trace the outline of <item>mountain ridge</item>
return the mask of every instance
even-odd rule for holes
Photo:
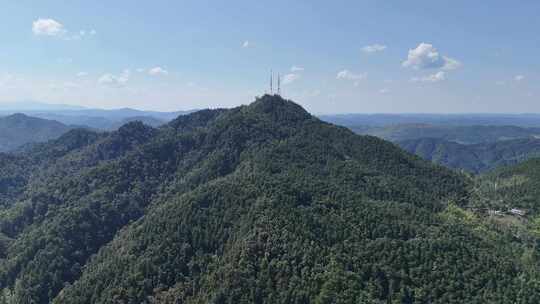
[[[0,279],[5,297],[21,303],[176,303],[276,303],[329,303],[345,294],[348,302],[413,301],[444,303],[455,298],[461,301],[493,299],[501,303],[534,288],[524,283],[517,285],[518,276],[529,282],[534,275],[523,272],[521,262],[509,258],[511,250],[519,250],[505,241],[496,242],[485,239],[454,216],[468,201],[470,182],[463,176],[404,152],[393,144],[371,136],[359,136],[347,129],[320,121],[294,103],[277,96],[265,95],[249,105],[231,109],[205,110],[180,117],[157,129],[135,122],[112,132],[98,134],[90,131],[73,131],[58,140],[38,146],[19,158],[36,159],[35,155],[46,155],[34,170],[47,173],[31,176],[23,190],[6,203],[7,208],[0,213],[0,232],[8,238],[0,264]],[[502,292],[492,286],[478,283],[481,278],[505,283]],[[464,286],[457,288],[436,279],[442,275]],[[431,265],[436,261],[439,266],[436,272]]]

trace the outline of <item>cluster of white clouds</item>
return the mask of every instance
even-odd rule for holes
[[[129,69],[125,69],[123,72],[117,75],[109,73],[104,74],[98,78],[98,84],[102,85],[106,87],[115,88],[121,88],[126,86],[129,81],[131,77],[131,72]],[[140,73],[146,72],[149,76],[167,76],[169,73],[169,71],[159,66],[151,68],[147,69],[140,68],[136,71]],[[85,77],[89,74],[85,72],[79,72],[76,77]]]
[[[32,22],[32,32],[37,36],[46,36],[57,37],[61,38],[65,40],[79,40],[86,36],[93,36],[97,34],[97,31],[93,29],[89,30],[80,30],[76,33],[72,34],[65,28],[63,24],[53,19],[49,18],[40,18]]]
[[[449,57],[441,55],[438,51],[432,44],[424,43],[420,43],[415,49],[411,49],[408,53],[408,57],[402,64],[403,67],[411,67],[418,70],[423,69],[434,69],[453,70],[459,68],[462,64],[458,61]]]
[[[400,63],[402,67],[409,68],[419,72],[424,71],[424,75],[421,75],[410,78],[410,82],[421,83],[437,83],[447,80],[448,73],[461,67],[462,63],[454,58],[441,54],[437,48],[429,43],[422,42],[414,48],[409,50],[406,59]],[[98,33],[94,30],[80,30],[73,33],[67,30],[61,22],[50,18],[40,18],[32,22],[32,31],[34,35],[41,36],[58,37],[67,40],[71,40],[80,39],[87,36],[92,36]],[[126,86],[132,76],[129,69],[125,69],[124,71],[118,74],[107,73],[100,76],[97,81],[101,85],[113,88],[120,88]],[[336,80],[353,82],[354,86],[358,86],[362,80],[367,78],[367,73],[359,73],[346,69],[337,72]],[[299,66],[293,65],[288,73],[282,76],[282,85],[289,85],[297,81],[303,77],[304,68]],[[135,71],[147,74],[151,76],[165,76],[169,75],[169,70],[160,66],[144,69],[140,68]],[[371,54],[383,52],[389,48],[383,44],[375,43],[361,48],[361,51],[366,54]],[[241,45],[242,48],[249,48],[254,45],[248,40],[245,40]],[[512,79],[516,82],[521,82],[525,79],[525,75],[517,75]],[[75,75],[79,78],[88,77],[88,72],[80,72]],[[384,88],[379,90],[379,94],[385,94],[389,92],[390,88]],[[506,82],[500,81],[496,84],[503,84]],[[428,74],[428,70],[435,70]],[[1,82],[7,82],[5,79]]]
[[[406,60],[402,62],[402,66],[408,68],[412,68],[415,70],[421,70],[438,69],[438,72],[424,76],[416,77],[411,78],[411,82],[436,83],[443,81],[447,79],[447,71],[455,70],[461,67],[462,63],[455,59],[440,54],[438,50],[431,44],[427,43],[421,43],[414,49],[410,49]]]

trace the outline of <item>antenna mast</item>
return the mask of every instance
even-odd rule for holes
[[[280,80],[280,73],[278,73],[278,89],[277,94],[280,95],[281,95]]]
[[[272,96],[273,92],[273,72],[271,69],[270,82],[270,93]]]

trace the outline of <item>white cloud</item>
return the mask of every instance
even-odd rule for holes
[[[35,21],[34,21],[32,26],[32,30],[35,35],[56,36],[60,36],[66,33],[66,30],[65,30],[63,25],[57,21],[53,19],[39,19]]]
[[[169,73],[168,71],[160,67],[155,67],[150,69],[149,69],[148,73],[153,76],[164,75],[168,75]]]
[[[75,75],[78,77],[84,77],[88,76],[88,73],[86,72],[80,72]]]
[[[450,70],[459,68],[462,64],[460,62],[454,59],[444,56],[440,55],[437,49],[430,44],[424,43],[420,43],[417,48],[409,50],[408,56],[407,60],[402,63],[402,67],[411,67],[415,69],[439,69]]]
[[[379,44],[375,44],[371,45],[365,46],[361,50],[365,53],[372,53],[381,52],[388,48],[387,47],[387,46]]]
[[[91,30],[90,30],[89,34],[92,35],[92,36],[97,34],[97,31],[93,29]]]
[[[441,71],[438,72],[434,74],[422,77],[415,77],[410,80],[413,82],[425,82],[434,83],[446,80],[446,76],[445,72]]]
[[[246,41],[243,42],[242,47],[242,48],[246,48],[250,47],[250,42],[246,40]]]
[[[380,89],[379,92],[381,94],[386,94],[390,92],[391,91],[387,88],[382,88],[384,89]]]
[[[460,68],[462,65],[462,63],[454,59],[444,56],[443,55],[444,62],[445,60],[445,64],[443,67],[444,70],[454,70]]]
[[[364,73],[358,74],[352,72],[348,70],[343,70],[338,73],[336,78],[338,79],[351,80],[362,80],[366,78],[368,74]]]
[[[296,66],[292,66],[291,68],[291,72],[295,73],[296,72],[300,72],[304,71],[304,68],[302,67]]]
[[[525,76],[523,75],[518,75],[514,77],[515,81],[519,82],[525,79]]]
[[[116,88],[124,87],[129,80],[130,76],[130,71],[128,70],[124,70],[121,74],[117,76],[112,74],[105,74],[101,76],[98,80],[98,83],[101,85]]]
[[[283,76],[283,84],[286,85],[290,84],[301,78],[301,75],[293,73],[291,73]]]
[[[366,77],[367,79],[367,73],[356,74],[348,70],[343,70],[338,73],[336,78],[340,80],[345,80],[354,81],[354,86],[358,86],[360,85],[360,81],[365,79]]]

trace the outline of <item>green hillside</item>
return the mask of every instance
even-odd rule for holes
[[[506,140],[487,143],[469,145],[465,145],[434,138],[420,138],[422,139],[404,141],[398,142],[398,145],[407,151],[417,155],[427,160],[443,165],[450,168],[461,169],[474,173],[480,173],[489,171],[502,166],[506,166],[515,164],[531,158],[540,156],[540,139],[531,138],[525,139]]]
[[[466,177],[408,154],[391,143],[374,137],[356,135],[347,129],[322,122],[292,102],[267,94],[250,105],[227,110],[205,110],[183,116],[157,129],[136,122],[127,124],[115,132],[99,134],[76,129],[55,141],[33,147],[21,155],[0,157],[0,192],[3,208],[0,214],[0,281],[3,291],[0,303],[140,303],[536,303],[540,300],[540,259],[532,242],[492,228],[480,217],[466,210],[473,202],[478,185]]]
[[[23,114],[14,114],[9,116],[0,117],[0,152],[4,152],[12,150],[29,143],[43,142],[57,138],[72,128],[56,121],[49,120],[27,116]]]

